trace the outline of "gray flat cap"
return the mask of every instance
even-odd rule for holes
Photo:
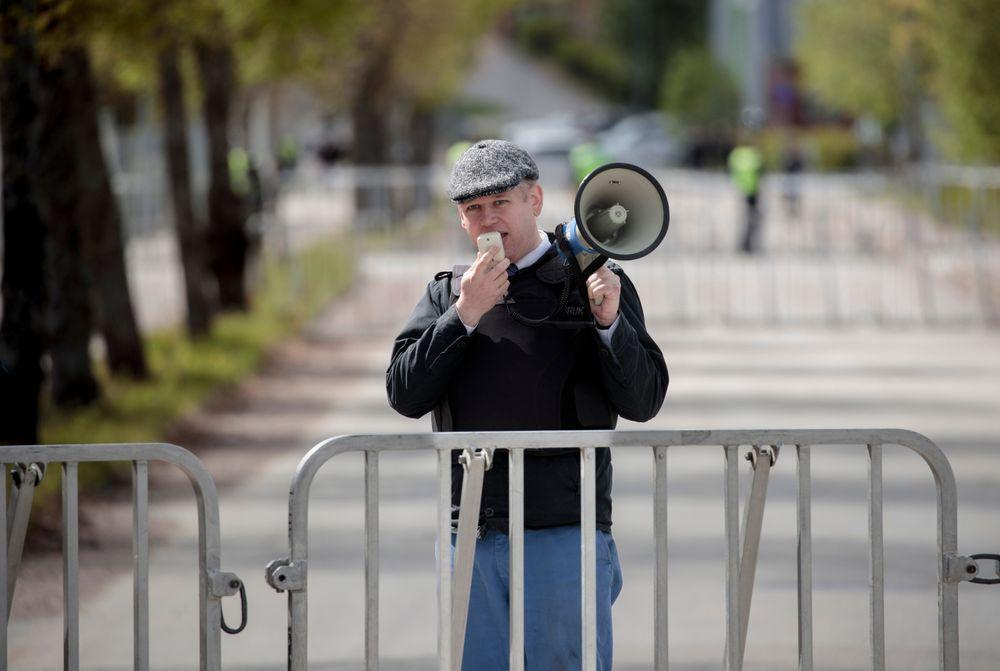
[[[482,140],[474,144],[461,155],[454,165],[448,188],[448,197],[455,203],[460,203],[480,197],[504,192],[515,187],[524,179],[537,180],[539,175],[537,166],[529,154],[523,149],[509,142],[501,140]]]

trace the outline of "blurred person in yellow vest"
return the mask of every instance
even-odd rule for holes
[[[758,237],[760,226],[760,214],[758,200],[760,181],[763,165],[762,153],[754,145],[750,133],[760,125],[759,113],[748,109],[743,112],[744,136],[741,142],[730,152],[728,159],[728,166],[732,180],[743,196],[746,204],[744,232],[740,247],[744,253],[753,254],[758,248]]]
[[[575,182],[574,186],[579,184],[595,169],[612,161],[612,157],[597,144],[588,142],[574,147],[569,151],[569,158]]]

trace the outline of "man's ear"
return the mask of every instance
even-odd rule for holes
[[[468,223],[463,215],[460,205],[456,205],[456,211],[458,215],[460,220],[460,224],[463,229],[468,230]]]
[[[529,200],[531,201],[533,214],[537,217],[541,214],[543,204],[544,196],[542,188],[539,183],[534,183],[529,191]]]

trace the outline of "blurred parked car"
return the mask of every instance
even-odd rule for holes
[[[613,160],[631,163],[644,167],[655,168],[679,163],[682,157],[682,146],[677,133],[671,129],[668,118],[658,112],[644,112],[623,117],[609,128],[597,135],[597,143],[601,150]]]
[[[512,121],[506,124],[502,130],[506,139],[523,148],[534,157],[550,155],[567,155],[573,147],[587,141],[589,135],[575,116],[567,113],[537,118]]]

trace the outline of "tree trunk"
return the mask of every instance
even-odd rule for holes
[[[246,309],[247,302],[244,279],[249,242],[245,227],[246,216],[244,202],[232,191],[228,166],[230,147],[228,132],[234,85],[234,73],[232,51],[226,42],[198,40],[195,44],[203,98],[203,114],[208,134],[210,159],[209,214],[209,241],[212,258],[211,268],[218,284],[220,306],[225,309]]]
[[[381,168],[388,163],[388,136],[386,115],[374,105],[359,101],[351,109],[354,138],[354,162],[359,170],[355,190],[355,209],[357,214],[356,223],[366,227],[373,216],[384,216],[390,209],[391,196],[388,184],[379,183],[376,169]]]
[[[32,179],[36,172],[38,129],[37,71],[38,63],[33,39],[25,25],[10,18],[19,9],[27,19],[33,14],[34,3],[30,0],[4,0],[0,5],[0,45],[4,51],[0,64],[0,132],[2,136],[2,181],[3,233],[2,322],[0,326],[0,444],[38,444],[39,397],[43,377],[41,361],[45,337],[45,232]]]
[[[100,139],[96,93],[89,56],[83,47],[74,47],[65,51],[61,58],[72,97],[64,103],[72,111],[79,179],[77,187],[79,229],[83,244],[82,249],[91,277],[96,321],[104,340],[109,368],[114,372],[140,379],[148,376],[142,341],[136,321],[130,294],[120,211],[114,194]]]
[[[76,158],[73,117],[77,112],[66,103],[71,99],[73,86],[69,74],[61,62],[42,65],[39,79],[41,136],[44,140],[39,153],[38,177],[40,210],[48,232],[47,251],[50,262],[48,283],[51,298],[49,317],[52,336],[49,345],[52,368],[51,380],[53,401],[57,406],[70,407],[88,404],[100,395],[92,373],[89,346],[93,326],[89,294],[90,280],[81,251],[82,244],[79,211],[82,176]]]
[[[355,208],[357,213],[356,222],[362,225],[369,225],[372,216],[387,216],[391,206],[391,195],[388,184],[382,184],[372,180],[377,176],[372,168],[379,168],[389,163],[389,138],[386,88],[390,65],[391,47],[372,47],[374,51],[360,78],[356,95],[351,106],[351,114],[354,138],[353,157],[356,166],[362,169],[359,182],[355,188]]]
[[[194,216],[192,204],[190,168],[187,141],[187,127],[183,85],[178,65],[178,48],[173,44],[162,50],[158,56],[160,100],[163,107],[164,129],[164,143],[166,148],[175,226],[184,274],[188,332],[193,336],[202,335],[208,332],[211,321],[211,308],[205,292],[206,267],[204,251],[203,235]]]
[[[415,182],[414,197],[414,208],[419,211],[429,210],[433,201],[432,186],[430,176],[430,170],[433,160],[434,122],[434,115],[429,109],[416,104],[411,110],[410,123],[410,134],[412,146],[411,162],[414,168],[420,171]]]

